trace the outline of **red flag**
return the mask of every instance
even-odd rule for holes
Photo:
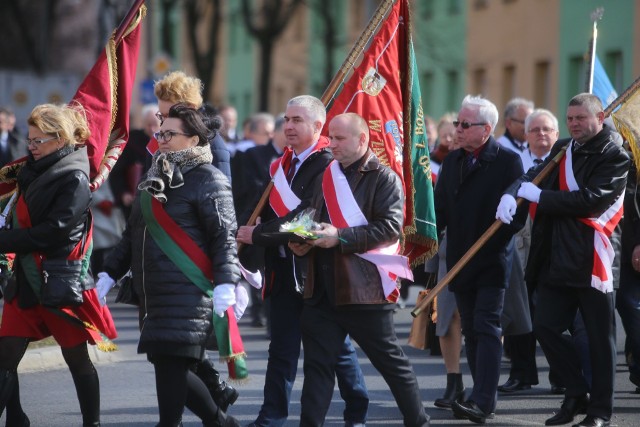
[[[380,30],[371,40],[369,48],[364,52],[362,60],[331,104],[327,114],[327,124],[334,116],[347,112],[354,112],[364,117],[370,128],[370,147],[383,163],[393,169],[402,179],[405,195],[405,218],[404,227],[405,237],[403,253],[409,257],[413,265],[420,263],[437,252],[437,244],[430,165],[420,93],[409,22],[409,8],[407,0],[397,0],[380,26]],[[329,130],[327,125],[323,131]]]
[[[93,67],[79,87],[72,100],[84,106],[92,136],[87,142],[87,148],[90,164],[90,175],[92,192],[104,182],[123,149],[129,137],[129,111],[137,64],[140,40],[140,23],[146,13],[146,8],[141,1],[137,1],[127,16],[134,19],[128,19],[113,33]],[[115,38],[121,33],[120,39]]]

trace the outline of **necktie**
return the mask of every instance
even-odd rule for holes
[[[537,159],[533,159],[534,166],[535,165],[537,165],[542,163],[543,161],[541,159],[535,158]]]
[[[288,171],[287,172],[286,178],[288,183],[291,184],[291,182],[295,174],[296,168],[296,166],[299,161],[298,157],[293,157],[291,160]]]

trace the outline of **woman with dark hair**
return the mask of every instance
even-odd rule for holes
[[[99,273],[98,293],[102,297],[113,284],[113,278],[121,278],[130,268],[134,293],[138,297],[141,333],[138,352],[145,353],[154,366],[160,419],[158,426],[180,426],[185,405],[202,420],[204,426],[235,426],[239,423],[215,403],[205,384],[190,368],[204,358],[207,338],[212,332],[214,315],[222,317],[230,306],[236,308],[236,285],[240,278],[235,242],[236,224],[229,181],[219,170],[211,165],[212,154],[208,141],[209,132],[199,112],[183,103],[171,107],[156,136],[159,146],[147,175],[143,177],[122,239],[106,260],[104,272]],[[242,310],[236,310],[235,316],[240,317]]]

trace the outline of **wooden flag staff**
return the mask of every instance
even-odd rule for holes
[[[457,275],[485,244],[498,230],[503,224],[500,220],[496,220],[483,234],[467,251],[437,284],[434,288],[430,290],[426,297],[419,302],[416,307],[411,313],[413,317],[417,317],[428,305]],[[532,181],[533,184],[538,185],[554,170],[564,155],[568,145],[560,150],[556,155],[538,174]],[[520,206],[525,199],[517,198],[517,206]]]
[[[413,317],[417,317],[433,300],[453,279],[467,263],[495,233],[503,223],[497,219],[474,244],[469,249],[442,279],[433,289],[431,289],[426,297],[418,303],[415,309],[411,313]],[[604,110],[605,117],[609,117],[615,108],[627,101],[640,87],[640,78],[638,78],[619,96]],[[556,167],[566,151],[567,146],[556,155],[534,179],[532,183],[537,185],[548,176],[549,173]],[[524,199],[518,197],[517,203],[518,207]]]

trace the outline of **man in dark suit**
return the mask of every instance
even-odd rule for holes
[[[491,225],[495,218],[495,210],[505,189],[524,171],[518,155],[500,146],[492,136],[498,117],[498,111],[493,103],[480,97],[466,96],[463,101],[456,122],[456,140],[461,148],[449,154],[444,160],[435,191],[435,204],[438,230],[442,233],[446,227],[448,241],[446,255],[447,266],[450,270],[466,252]],[[512,255],[510,242],[513,234],[524,224],[526,210],[522,209],[511,227],[502,227],[466,265],[451,283],[448,290],[454,291],[461,318],[468,362],[474,382],[472,393],[466,402],[453,402],[452,409],[456,417],[468,419],[482,424],[495,410],[502,351],[501,339],[502,331],[500,321],[508,278],[507,271],[508,261]]]
[[[309,206],[314,190],[314,185],[332,159],[331,153],[327,150],[328,140],[319,136],[326,119],[325,107],[319,99],[308,95],[302,95],[289,100],[285,113],[284,131],[289,148],[270,168],[275,182],[270,194],[270,203],[262,210],[262,222],[255,226],[240,226],[237,236],[238,243],[265,246],[265,280],[263,293],[266,301],[270,306],[271,338],[264,390],[264,400],[257,418],[251,426],[281,426],[286,422],[291,392],[296,375],[301,343],[300,318],[303,309],[302,288],[302,278],[296,274],[301,271],[293,264],[294,255],[287,246],[288,236],[274,236],[285,222],[291,221],[300,212]],[[365,423],[369,400],[362,373],[353,347],[348,338],[343,343],[336,373],[346,407],[344,412],[345,426]]]
[[[237,212],[238,224],[243,225],[247,223],[254,209],[271,178],[269,171],[271,163],[282,155],[286,146],[286,139],[283,128],[284,116],[276,118],[273,137],[267,144],[255,146],[243,153],[242,179],[234,179],[233,186],[234,192],[241,193],[244,200],[243,206],[249,207],[242,212]],[[264,275],[264,247],[256,245],[243,246],[239,253],[239,257],[243,266],[251,271],[260,270]],[[250,290],[251,304],[250,314],[252,326],[257,327],[264,326],[263,315],[267,317],[267,326],[269,326],[268,318],[269,314],[263,303],[261,291],[251,286]]]
[[[26,156],[28,151],[24,139],[20,136],[18,132],[13,129],[10,119],[11,111],[4,107],[0,107],[0,167],[20,158]]]

